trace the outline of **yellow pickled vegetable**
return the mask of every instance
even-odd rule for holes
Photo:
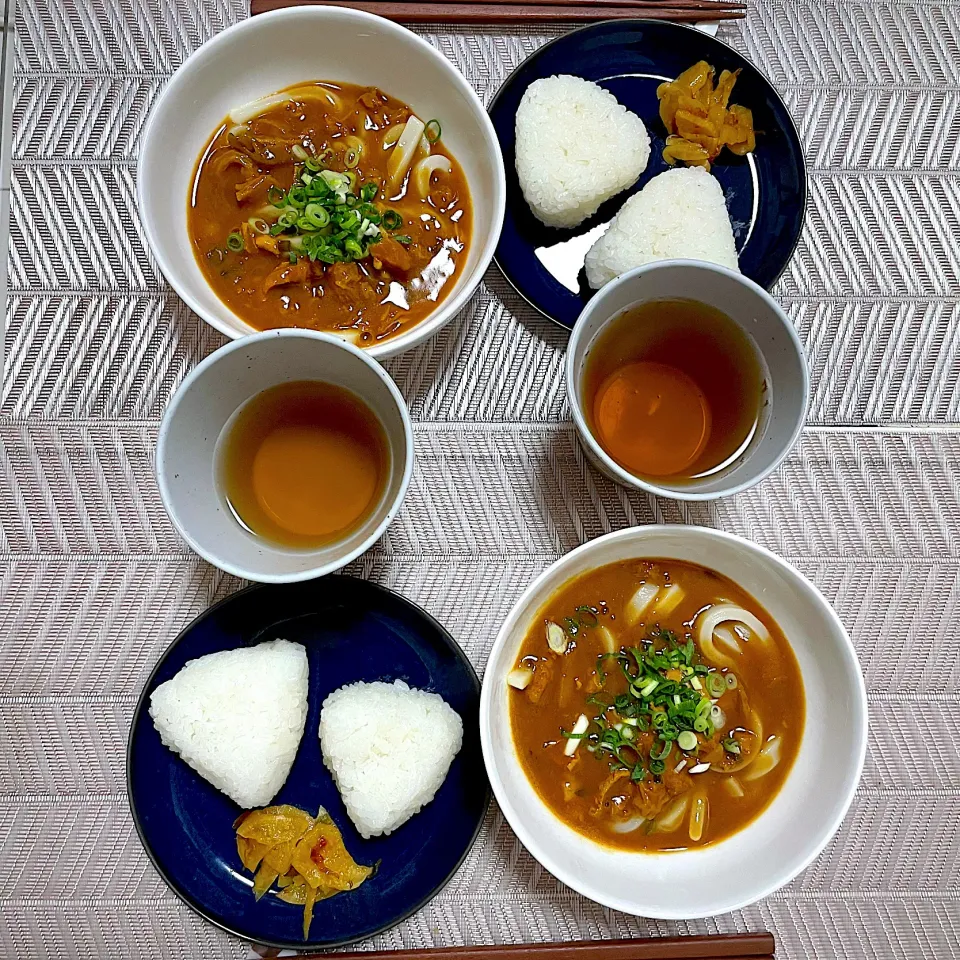
[[[296,807],[279,805],[245,813],[234,823],[240,860],[245,869],[255,873],[253,891],[258,900],[276,883],[279,889],[276,895],[286,902],[304,907],[304,940],[308,937],[315,902],[357,887],[370,877],[375,868],[358,865],[346,850],[340,831],[322,808],[315,819]]]
[[[715,69],[704,61],[699,61],[674,80],[663,83],[657,89],[660,117],[668,133],[663,158],[670,165],[680,162],[709,169],[712,162],[725,146],[738,156],[754,151],[756,143],[751,110],[729,102],[739,71],[723,71],[714,83]]]

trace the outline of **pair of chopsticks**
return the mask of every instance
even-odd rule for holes
[[[746,7],[742,0],[529,0],[385,0],[251,0],[251,15],[292,6],[309,5],[339,6],[370,12],[401,23],[422,22],[476,24],[576,22],[581,23],[608,20],[641,18],[684,22],[701,22],[744,18]]]
[[[442,948],[338,954],[335,960],[721,960],[773,960],[775,945],[772,933],[759,933],[672,937],[627,940],[589,941],[556,943]],[[301,955],[297,960],[330,960],[330,954]]]

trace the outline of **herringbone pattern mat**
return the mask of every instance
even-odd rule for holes
[[[599,908],[559,885],[525,853],[495,810],[458,877],[430,906],[375,944],[389,946],[589,937],[770,927],[785,958],[960,958],[960,759],[954,746],[960,699],[960,148],[960,7],[946,2],[758,0],[745,23],[721,30],[774,80],[798,121],[810,164],[810,217],[799,249],[778,290],[806,343],[814,378],[809,430],[781,470],[756,490],[719,504],[687,506],[626,493],[586,466],[566,422],[561,367],[566,335],[525,308],[493,269],[461,318],[433,341],[388,364],[415,415],[418,463],[406,506],[388,534],[351,569],[410,595],[449,626],[480,669],[501,618],[530,578],[571,547],[608,530],[649,521],[702,523],[745,534],[792,560],[825,591],[854,635],[868,685],[872,728],[864,782],[839,837],[795,883],[752,909],[713,920],[676,925],[632,919]],[[176,535],[159,504],[151,466],[159,415],[189,369],[222,342],[165,287],[143,241],[134,200],[135,163],[142,124],[168,75],[201,41],[244,15],[243,0],[20,0],[16,44],[13,194],[5,376],[0,396],[0,957],[241,958],[247,949],[198,920],[167,891],[140,851],[124,801],[124,746],[136,695],[165,644],[196,614],[240,585],[192,556]],[[452,30],[427,34],[486,97],[550,32]]]

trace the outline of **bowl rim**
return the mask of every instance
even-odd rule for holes
[[[136,202],[147,245],[163,276],[189,309],[232,341],[262,332],[240,318],[221,300],[222,312],[208,312],[179,281],[161,246],[151,216],[145,215],[148,178],[145,171],[147,161],[161,146],[154,146],[154,128],[163,107],[169,100],[187,90],[192,71],[224,44],[241,34],[259,29],[275,20],[300,18],[320,22],[334,18],[353,21],[358,28],[367,27],[401,36],[415,47],[421,55],[434,63],[473,105],[476,121],[485,138],[493,173],[493,220],[491,229],[480,247],[473,280],[441,300],[434,310],[407,332],[365,349],[369,355],[381,359],[397,355],[429,339],[455,317],[475,293],[493,259],[502,229],[506,206],[506,175],[501,147],[489,115],[477,92],[450,60],[418,34],[386,18],[352,8],[333,6],[295,6],[266,12],[230,25],[203,43],[182,61],[152,105],[143,127],[136,167]],[[229,321],[230,316],[249,329],[243,331]],[[472,237],[471,245],[479,241],[480,237]]]
[[[227,573],[257,583],[292,583],[317,578],[339,570],[370,548],[384,533],[399,513],[411,480],[415,455],[412,423],[406,403],[396,384],[383,367],[366,352],[332,334],[300,328],[280,328],[260,332],[228,342],[202,360],[181,382],[164,412],[160,425],[154,463],[154,470],[162,503],[169,518],[178,532],[192,549],[205,560]],[[249,348],[253,343],[290,337],[317,341],[357,357],[377,376],[387,389],[399,413],[403,425],[404,447],[400,485],[384,517],[365,539],[341,556],[305,570],[282,574],[255,572],[233,563],[230,559],[216,556],[202,546],[184,525],[172,505],[172,495],[167,475],[166,452],[170,430],[180,405],[189,390],[226,356],[237,350]],[[391,473],[397,474],[399,465],[395,463]],[[266,388],[251,393],[252,397]]]
[[[682,524],[650,524],[613,531],[582,544],[552,563],[529,584],[508,612],[491,647],[482,683],[480,706],[480,734],[485,766],[495,798],[507,821],[530,854],[555,877],[578,893],[606,907],[632,915],[664,920],[689,920],[718,915],[741,909],[766,898],[795,878],[815,860],[837,832],[856,794],[865,762],[868,734],[868,709],[865,683],[853,643],[839,616],[815,584],[790,563],[766,548],[744,537],[714,528]],[[513,803],[498,774],[492,730],[492,704],[495,688],[501,678],[494,677],[489,665],[512,638],[515,626],[512,622],[518,611],[541,593],[545,582],[562,568],[612,542],[635,539],[640,543],[648,537],[669,533],[675,536],[679,530],[693,539],[713,540],[736,544],[776,568],[807,593],[836,628],[842,656],[852,667],[857,681],[853,690],[857,720],[856,760],[845,796],[834,819],[822,824],[808,852],[786,871],[771,882],[756,896],[732,897],[720,906],[707,912],[656,908],[651,910],[625,900],[597,894],[590,885],[558,865],[551,851],[533,841],[522,816]],[[563,823],[544,804],[543,809],[559,823]],[[664,854],[641,854],[641,856],[660,856]]]
[[[679,501],[711,501],[738,494],[758,484],[777,469],[796,445],[805,426],[810,402],[811,387],[809,366],[802,343],[793,323],[780,304],[768,291],[751,279],[724,266],[706,261],[685,259],[667,259],[647,263],[630,270],[604,285],[584,307],[571,331],[564,360],[567,402],[580,440],[619,483],[654,495]],[[575,356],[584,332],[586,318],[599,309],[600,298],[650,273],[678,267],[716,273],[739,283],[769,305],[785,330],[800,363],[803,385],[801,408],[789,436],[782,445],[777,455],[766,467],[735,484],[713,491],[702,491],[692,484],[689,488],[662,486],[632,474],[610,457],[597,440],[586,421],[577,391]],[[609,324],[620,311],[605,318],[603,325]]]
[[[694,31],[711,39],[754,69],[767,84],[770,93],[782,107],[789,121],[787,133],[794,143],[800,160],[801,181],[799,225],[789,253],[767,289],[772,290],[777,284],[796,255],[806,222],[810,199],[809,177],[807,170],[807,159],[797,121],[781,95],[763,69],[730,43],[715,34],[707,33],[694,24],[652,19],[639,16],[631,19],[611,20],[581,26],[551,39],[524,58],[503,80],[489,103],[488,113],[492,114],[503,90],[513,83],[528,61],[559,42],[602,27],[627,27],[638,24],[677,27],[685,31]],[[501,263],[498,251],[493,259],[501,274],[513,290],[523,301],[540,315],[560,327],[571,332],[574,328],[558,319],[542,308],[519,289]],[[599,290],[589,297],[592,302]]]

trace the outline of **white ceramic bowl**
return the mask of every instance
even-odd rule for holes
[[[527,588],[510,613],[495,640],[483,680],[480,715],[482,745],[488,775],[504,815],[529,852],[560,881],[605,906],[634,915],[665,919],[691,919],[736,910],[767,896],[796,876],[817,856],[837,830],[854,796],[865,758],[867,713],[865,690],[854,648],[841,622],[819,591],[788,563],[747,540],[717,530],[676,525],[631,528],[605,535],[578,548],[551,566]],[[799,754],[780,792],[758,818],[724,841],[699,850],[671,853],[623,853],[587,840],[556,818],[539,798],[520,765],[511,735],[505,675],[514,667],[522,638],[541,606],[567,579],[617,560],[645,557],[682,559],[722,572],[755,597],[782,628],[799,661],[806,697],[806,721]]]
[[[368,13],[337,7],[295,7],[259,15],[232,26],[205,43],[180,66],[153,107],[143,134],[137,173],[138,204],[146,237],[163,274],[190,308],[228,337],[237,338],[255,330],[233,313],[209,287],[196,262],[187,229],[187,206],[195,165],[206,142],[231,108],[298,82],[324,79],[376,86],[410,104],[421,116],[441,118],[444,142],[464,169],[473,200],[473,235],[468,258],[455,283],[433,313],[409,331],[367,350],[378,358],[395,355],[432,336],[458,313],[476,288],[493,255],[501,231],[505,202],[505,177],[501,151],[489,117],[473,88],[444,55],[404,27]]]
[[[288,329],[263,332],[225,345],[202,361],[184,380],[168,406],[161,423],[156,458],[156,472],[162,501],[176,528],[193,549],[211,563],[236,576],[260,582],[293,582],[333,573],[370,547],[382,534],[400,509],[413,469],[413,440],[410,418],[399,390],[380,365],[359,349],[334,336],[313,331]],[[281,383],[299,380],[319,380],[340,385],[360,397],[377,415],[385,431],[389,449],[389,476],[378,506],[360,527],[343,540],[312,550],[298,550],[270,544],[243,529],[232,514],[215,477],[217,444],[228,421],[245,402],[264,390]]]
[[[803,348],[791,321],[771,295],[751,280],[722,266],[700,261],[669,260],[649,264],[624,274],[602,288],[584,308],[572,332],[566,357],[566,377],[568,401],[580,441],[591,461],[605,474],[621,484],[679,500],[707,500],[732,495],[753,486],[775,469],[795,444],[805,421],[809,397],[809,377]],[[641,303],[662,298],[694,299],[720,310],[740,325],[755,343],[769,375],[759,429],[739,457],[722,470],[700,479],[676,483],[666,476],[655,482],[635,476],[610,457],[591,432],[583,411],[583,378],[586,362],[601,332],[625,311]]]

